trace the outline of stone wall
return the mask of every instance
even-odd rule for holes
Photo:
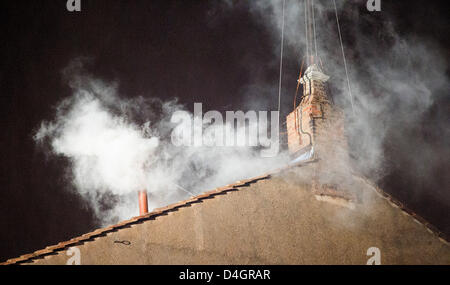
[[[277,177],[259,181],[243,188],[210,198],[147,221],[96,238],[75,246],[80,250],[80,261],[82,265],[89,264],[356,264],[365,265],[371,257],[367,255],[368,248],[379,248],[381,264],[450,264],[450,247],[439,239],[424,226],[384,199],[379,197],[371,186],[357,180],[356,185],[362,194],[362,202],[352,209],[318,201],[312,193],[309,176],[312,170],[310,166],[296,168]],[[66,264],[70,257],[66,248],[42,259],[36,260],[32,264]]]

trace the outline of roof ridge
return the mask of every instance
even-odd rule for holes
[[[367,178],[353,173],[353,176],[360,179],[367,184],[372,187],[377,195],[381,198],[387,201],[392,207],[397,208],[402,211],[402,213],[406,215],[411,217],[415,222],[425,227],[427,231],[434,235],[442,242],[450,246],[450,237],[441,231],[435,226],[429,222],[427,220],[410,209],[403,203],[393,196],[380,188],[373,182]]]

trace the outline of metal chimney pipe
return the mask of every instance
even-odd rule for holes
[[[143,191],[139,191],[138,195],[139,197],[139,212],[141,216],[147,214],[148,212],[148,206],[147,191],[145,190],[141,190]]]

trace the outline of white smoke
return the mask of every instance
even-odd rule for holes
[[[63,101],[57,106],[55,119],[43,122],[33,138],[42,145],[47,145],[50,153],[67,158],[70,162],[71,183],[81,196],[87,201],[103,224],[109,224],[138,215],[137,191],[145,189],[149,192],[149,208],[159,207],[187,198],[192,195],[266,172],[284,165],[287,161],[283,154],[272,158],[262,158],[259,151],[253,147],[220,147],[210,143],[205,146],[175,146],[171,141],[171,134],[175,127],[185,127],[181,124],[177,125],[171,122],[172,114],[185,109],[175,101],[163,102],[157,99],[146,99],[142,97],[131,99],[125,99],[118,94],[116,86],[93,78],[80,69],[80,62],[77,62],[65,71],[73,90],[73,95]],[[215,125],[204,128],[205,138],[208,139],[212,128],[219,128]]]
[[[419,38],[402,36],[395,30],[393,23],[396,19],[389,19],[387,12],[383,12],[383,26],[374,20],[379,14],[362,15],[361,9],[365,9],[365,5],[357,5],[357,1],[336,1],[343,36],[354,103],[354,117],[351,107],[338,33],[333,1],[321,1],[315,0],[316,41],[318,51],[325,73],[331,77],[332,94],[334,101],[344,108],[347,115],[346,131],[350,139],[351,149],[359,171],[375,179],[379,179],[388,172],[383,148],[393,130],[400,138],[403,134],[402,149],[426,149],[427,145],[412,146],[407,134],[409,129],[420,121],[423,115],[433,103],[433,93],[440,89],[450,87],[446,71],[448,63],[437,44],[432,41],[425,41]],[[225,13],[238,9],[248,9],[256,21],[260,22],[271,32],[273,43],[273,57],[280,60],[280,47],[283,19],[283,0],[259,0],[245,3],[234,1],[225,1],[226,5],[215,7]],[[285,54],[284,61],[297,61],[299,66],[306,52],[305,21],[304,1],[286,1],[284,20],[284,34]],[[431,158],[418,154],[420,162]],[[294,77],[290,86],[284,86],[292,89],[296,84]],[[364,16],[365,26],[360,26]],[[375,27],[371,29],[366,28],[371,24]]]

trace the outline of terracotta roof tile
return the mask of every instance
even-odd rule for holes
[[[37,251],[33,254],[38,255],[44,255],[52,252],[53,251],[46,249],[41,250]]]

